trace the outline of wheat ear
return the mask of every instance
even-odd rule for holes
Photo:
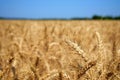
[[[86,56],[86,52],[85,54],[84,50],[82,50],[80,46],[76,43],[73,42],[69,40],[66,40],[66,41],[68,44],[69,45],[75,49],[77,51],[80,56],[81,54],[81,56],[84,60],[86,63],[88,60]]]
[[[99,53],[98,60],[101,60],[99,61],[98,62],[98,71],[102,70],[102,72],[98,79],[98,80],[105,79],[105,77],[107,70],[107,57],[104,45],[100,35],[99,32],[96,32],[97,42],[98,40],[98,45]]]

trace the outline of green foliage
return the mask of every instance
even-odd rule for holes
[[[94,19],[103,19],[103,17],[101,16],[95,15],[91,18]]]
[[[94,20],[120,20],[120,16],[115,17],[109,16],[103,16],[95,15],[91,18]]]
[[[116,17],[114,19],[116,20],[120,20],[120,16]]]
[[[75,17],[70,19],[71,20],[90,20],[90,18],[86,18],[88,17],[84,18]]]
[[[6,18],[0,17],[0,19],[4,19]]]

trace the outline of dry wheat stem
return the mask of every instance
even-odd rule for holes
[[[44,54],[43,52],[42,55],[43,56],[41,56],[44,61],[44,62],[46,66],[48,74],[50,71],[50,66],[46,59],[45,55]],[[40,54],[40,52],[38,51],[39,56]]]
[[[52,71],[51,71],[47,74],[41,77],[40,76],[40,80],[49,79],[59,75],[58,70],[54,70]]]
[[[40,78],[40,80],[44,79],[42,80],[46,79],[44,80],[49,80],[55,78],[56,77],[60,77],[61,79],[60,80],[64,77],[70,80],[71,80],[70,76],[66,74],[66,72],[62,70],[54,70],[52,71],[46,75]]]
[[[82,76],[91,68],[96,65],[96,61],[91,61],[93,62],[89,62],[85,67],[81,69],[79,74],[78,75],[78,79]]]

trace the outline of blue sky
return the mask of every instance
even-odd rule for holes
[[[114,16],[120,16],[120,0],[0,0],[0,17],[9,17],[26,18],[64,18],[81,17],[91,17],[96,14],[98,15],[107,16],[105,15]]]

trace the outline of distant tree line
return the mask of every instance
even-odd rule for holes
[[[120,16],[113,17],[111,16],[103,16],[95,15],[91,18],[78,18],[80,17],[71,18],[71,20],[120,20]]]
[[[120,16],[113,17],[111,16],[103,16],[95,15],[91,18],[84,17],[86,18],[74,17],[69,19],[65,18],[35,18],[37,19],[31,18],[10,18],[0,17],[1,20],[5,19],[6,21],[6,19],[11,20],[120,20]]]
[[[6,18],[0,17],[0,19],[4,19]]]
[[[120,16],[113,17],[111,16],[104,16],[94,15],[92,18],[92,19],[97,20],[120,20]]]

